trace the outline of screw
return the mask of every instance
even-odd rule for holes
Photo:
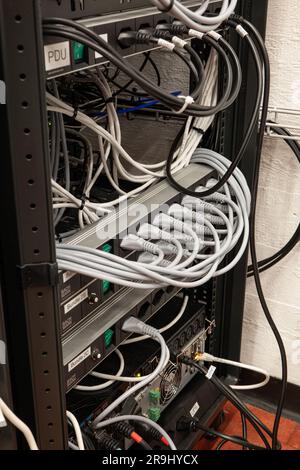
[[[99,298],[96,293],[91,293],[90,297],[89,295],[88,303],[91,305],[95,304],[99,302]]]
[[[99,360],[101,358],[101,354],[99,350],[97,349],[95,349],[92,354],[92,359],[95,360]]]

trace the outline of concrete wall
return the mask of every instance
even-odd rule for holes
[[[260,259],[267,257],[285,244],[297,226],[300,218],[300,176],[299,165],[286,144],[281,141],[266,138],[264,149],[263,163],[260,182],[257,221],[257,231],[258,251]],[[271,105],[292,109],[300,109],[300,4],[299,0],[269,0],[269,9],[267,42],[272,68],[272,80]],[[264,289],[268,304],[285,342],[289,363],[289,381],[300,386],[300,245],[290,255],[278,265],[262,275]],[[247,289],[242,347],[242,360],[249,363],[264,366],[276,377],[280,377],[280,365],[278,349],[266,322],[256,294],[254,280],[249,280]],[[282,118],[281,122],[294,124],[300,126],[300,118]]]

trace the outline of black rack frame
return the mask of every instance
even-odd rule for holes
[[[67,448],[67,427],[65,415],[65,397],[62,376],[62,359],[58,305],[57,274],[54,233],[52,220],[50,174],[48,163],[48,142],[42,31],[39,0],[0,0],[0,78],[5,81],[7,88],[7,105],[1,107],[1,120],[3,155],[0,177],[0,206],[4,222],[0,237],[0,252],[2,261],[0,269],[3,302],[4,320],[9,356],[10,375],[12,390],[11,402],[15,411],[31,428],[37,438],[39,447],[44,450]],[[233,272],[217,282],[217,301],[215,312],[218,327],[217,352],[233,359],[239,359],[246,280],[247,254]],[[253,79],[253,67],[246,50],[242,46],[239,53],[242,64],[249,64],[248,73],[238,102],[226,116],[224,133],[225,155],[232,155],[238,147],[237,135],[242,135],[247,125],[247,117],[250,113],[253,93],[251,86],[247,86]],[[257,26],[264,35],[268,0],[243,0],[240,12]],[[241,167],[252,187],[255,165],[255,135]],[[20,440],[19,447],[24,445]]]

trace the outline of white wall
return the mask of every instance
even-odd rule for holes
[[[286,144],[272,139],[266,139],[259,191],[259,199],[257,219],[257,238],[259,259],[267,257],[285,244],[297,226],[300,218],[300,176],[299,165]],[[272,69],[272,78],[271,105],[292,109],[300,109],[300,0],[269,0],[269,12],[267,38],[267,44],[270,56]],[[300,244],[283,262],[262,275],[264,290],[270,309],[284,339],[288,355],[289,365],[289,381],[300,386]],[[254,280],[249,280],[247,289],[242,347],[242,360],[249,363],[264,366],[276,377],[280,377],[280,365],[278,349],[266,322],[256,294]],[[287,124],[291,123],[300,126],[300,118],[296,117],[292,122],[290,118],[280,119]]]

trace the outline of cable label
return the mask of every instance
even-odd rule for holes
[[[190,414],[193,419],[199,410],[200,408],[200,406],[198,402],[196,402],[190,411]]]
[[[70,45],[69,41],[46,45],[44,47],[44,51],[45,65],[46,71],[50,71],[55,70],[61,68],[68,67],[71,65],[70,50]]]
[[[91,347],[90,347],[87,349],[72,361],[68,364],[68,372],[70,372],[80,364],[91,355]]]
[[[88,289],[85,289],[84,291],[79,294],[73,299],[66,304],[65,303],[64,309],[64,313],[66,314],[70,312],[72,310],[78,305],[86,299],[88,298]]]
[[[99,37],[104,40],[104,41],[108,43],[108,35],[107,33],[105,34],[100,34]],[[100,53],[96,51],[95,54],[95,59],[101,58],[103,57]]]
[[[210,366],[210,367],[207,374],[206,375],[206,379],[207,377],[210,381],[211,380],[216,370],[216,367],[214,366]]]
[[[65,283],[76,275],[76,273],[75,272],[67,271],[63,273],[63,283]]]

